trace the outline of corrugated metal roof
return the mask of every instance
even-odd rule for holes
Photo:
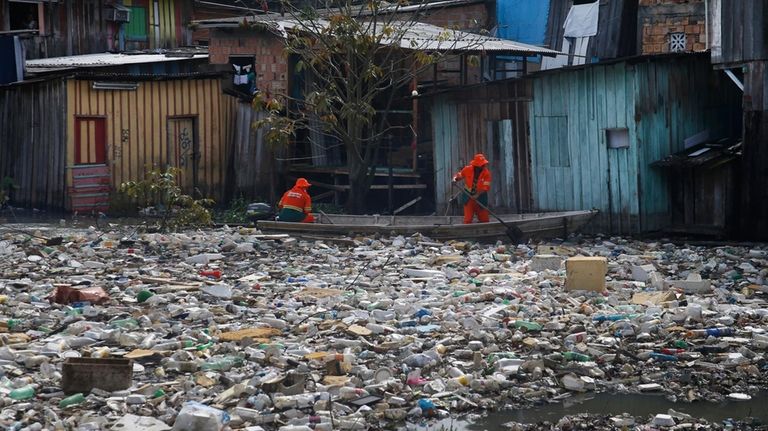
[[[550,49],[499,38],[449,29],[425,23],[406,21],[395,21],[401,23],[402,36],[390,41],[383,39],[382,44],[398,44],[403,49],[427,51],[464,51],[469,52],[498,51],[515,54],[557,56],[558,52]],[[261,25],[283,34],[288,30],[302,26],[297,20],[276,14],[252,15],[251,16],[213,19],[195,21],[194,24],[204,28],[226,28],[241,27],[244,21],[252,25]],[[316,21],[319,27],[327,25],[327,21],[320,19]]]
[[[26,67],[28,71],[61,70],[79,68],[102,67],[122,65],[142,64],[197,59],[208,59],[208,53],[191,53],[185,56],[177,53],[169,54],[134,54],[112,53],[101,53],[73,56],[58,57],[30,60],[26,60]]]

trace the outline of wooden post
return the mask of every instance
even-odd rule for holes
[[[412,168],[413,172],[417,172],[417,161],[418,153],[417,155],[418,143],[418,97],[412,97],[412,140],[411,144],[412,154]],[[412,86],[412,91],[418,91],[418,78],[414,75]]]
[[[390,161],[388,168],[388,213],[392,215],[393,207],[393,168]],[[390,150],[391,152],[391,147]]]

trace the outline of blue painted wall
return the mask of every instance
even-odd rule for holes
[[[550,0],[497,0],[497,15],[498,37],[540,46],[544,44]]]

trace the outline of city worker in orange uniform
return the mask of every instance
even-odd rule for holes
[[[463,224],[471,224],[474,216],[477,216],[478,222],[483,223],[489,222],[488,199],[488,194],[491,184],[491,174],[488,168],[488,162],[482,153],[477,153],[470,163],[459,171],[454,178],[455,182],[463,180],[464,184],[464,189],[459,197],[459,202],[463,204],[464,217]]]
[[[278,204],[279,213],[277,219],[286,222],[294,222],[311,223],[316,221],[311,213],[311,199],[306,190],[312,185],[304,178],[298,178],[293,188],[285,192]]]

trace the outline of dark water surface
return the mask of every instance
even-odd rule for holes
[[[768,424],[768,392],[761,392],[748,401],[738,401],[728,400],[721,403],[715,403],[703,401],[691,403],[672,403],[662,395],[599,393],[601,394],[578,394],[557,403],[521,409],[493,412],[473,422],[461,419],[447,419],[425,428],[415,428],[419,430],[471,431],[492,430],[502,430],[502,424],[510,422],[529,423],[538,423],[544,421],[555,423],[564,416],[585,413],[604,415],[620,415],[624,413],[642,417],[655,415],[661,413],[666,414],[669,409],[698,418],[702,418],[712,423],[720,423],[726,419],[742,420],[749,417],[757,419],[762,423]]]

